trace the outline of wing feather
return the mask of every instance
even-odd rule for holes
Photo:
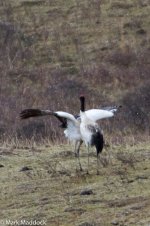
[[[91,120],[95,122],[101,119],[112,117],[114,116],[114,112],[106,110],[98,109],[92,109],[88,110],[85,112],[87,117]]]
[[[26,109],[22,111],[21,110],[20,117],[22,119],[26,119],[31,117],[35,117],[47,115],[52,115],[52,111],[47,110],[33,109]]]
[[[73,115],[69,114],[70,113],[60,111],[56,112],[55,112],[48,110],[32,109],[26,109],[22,111],[21,110],[20,117],[22,119],[27,119],[31,117],[36,117],[50,115],[54,115],[62,124],[61,123],[60,127],[65,128],[67,128],[67,122],[68,120],[72,120],[74,123],[74,120],[76,120]]]

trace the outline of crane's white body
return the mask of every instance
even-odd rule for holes
[[[88,117],[89,113],[88,115],[86,111],[84,112],[80,111],[80,116],[81,120],[80,127],[80,131],[82,139],[85,143],[87,146],[92,144],[92,140],[91,139],[94,131],[95,132],[101,131],[99,126],[96,122],[96,116],[93,121],[91,118],[93,117]]]
[[[67,119],[67,127],[64,131],[65,137],[69,139],[71,141],[79,141],[81,140],[80,127],[80,121],[78,117],[77,120],[74,116],[74,115],[71,114],[66,112],[61,111],[58,111],[54,113],[56,114],[60,117]]]
[[[91,141],[92,131],[90,128],[93,128],[91,127],[96,126],[96,124],[93,119],[92,121],[87,115],[90,115],[86,113],[88,112],[84,112],[80,111],[80,116],[81,120],[80,127],[80,131],[82,140],[85,142],[86,146],[91,145]]]
[[[64,131],[65,137],[69,139],[71,141],[75,141],[85,140],[85,135],[89,142],[91,136],[90,132],[83,132],[86,128],[83,127],[83,125],[80,125],[81,121],[85,121],[85,119],[88,123],[95,125],[96,121],[107,118],[113,117],[115,112],[116,112],[116,108],[111,108],[110,110],[96,109],[92,109],[88,110],[83,113],[80,112],[80,116],[76,119],[72,114],[66,112],[60,111],[54,112],[59,116],[67,119],[67,127]],[[88,143],[86,142],[85,142],[86,144]],[[82,132],[82,136],[81,134]],[[89,140],[88,138],[89,136]]]
[[[77,119],[77,122],[67,121],[67,129],[64,130],[64,133],[66,137],[67,138],[71,141],[80,141],[81,139],[80,127],[80,123]]]
[[[80,100],[81,105],[80,112],[80,116],[81,120],[80,127],[80,131],[82,139],[85,143],[88,148],[88,164],[87,173],[89,173],[88,168],[89,170],[89,150],[90,146],[95,146],[97,154],[97,174],[99,173],[98,170],[98,160],[99,154],[102,151],[104,143],[103,134],[102,134],[99,126],[96,122],[97,120],[105,117],[105,114],[107,117],[111,114],[107,114],[110,112],[106,112],[106,114],[105,113],[103,110],[96,109],[88,110],[90,111],[85,111],[85,97],[81,95]]]

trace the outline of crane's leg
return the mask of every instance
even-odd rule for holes
[[[80,161],[80,155],[79,154],[80,148],[83,142],[81,139],[80,141],[76,141],[75,144],[75,155],[77,158],[80,170],[81,171],[83,171]]]
[[[77,156],[77,147],[78,141],[75,141],[74,154],[76,158]]]
[[[97,157],[97,175],[99,175],[99,164],[100,156],[98,152]]]
[[[88,143],[88,163],[87,170],[87,174],[89,174],[89,155],[90,145]]]

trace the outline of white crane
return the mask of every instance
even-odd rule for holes
[[[104,143],[103,134],[99,126],[96,122],[98,119],[99,118],[95,116],[98,114],[94,114],[94,117],[88,117],[88,115],[85,110],[85,98],[84,96],[80,96],[81,107],[80,110],[80,116],[81,120],[80,127],[80,131],[82,139],[85,143],[88,148],[88,164],[87,173],[89,173],[89,150],[90,146],[95,146],[97,154],[97,175],[98,173],[98,159],[99,155],[102,151]]]
[[[75,154],[78,159],[79,163],[80,170],[82,170],[82,169],[79,157],[80,146],[81,146],[83,142],[80,131],[80,115],[73,115],[69,113],[62,111],[58,111],[54,112],[49,110],[31,109],[26,109],[22,111],[21,110],[20,117],[22,119],[26,119],[32,117],[42,116],[51,115],[56,117],[61,123],[60,127],[64,129],[64,133],[66,137],[67,138],[75,143]],[[108,111],[107,109],[92,109],[85,111],[87,116],[89,119],[97,121],[97,120],[106,118],[113,117],[118,108],[119,107],[108,107]]]

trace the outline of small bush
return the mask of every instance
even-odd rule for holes
[[[115,51],[107,57],[107,59],[111,64],[115,64],[115,65],[127,67],[131,65],[132,63],[136,61],[136,57],[135,53],[134,53],[130,50],[126,51],[122,51],[118,49],[119,50]]]
[[[111,4],[111,8],[114,9],[128,9],[134,6],[133,4],[124,3],[124,2],[123,2],[118,1],[114,2]]]
[[[129,93],[123,98],[122,103],[124,107],[123,119],[126,129],[127,127],[137,132],[146,131],[149,133],[150,129],[150,81],[148,81],[147,84],[144,85],[137,90]]]

